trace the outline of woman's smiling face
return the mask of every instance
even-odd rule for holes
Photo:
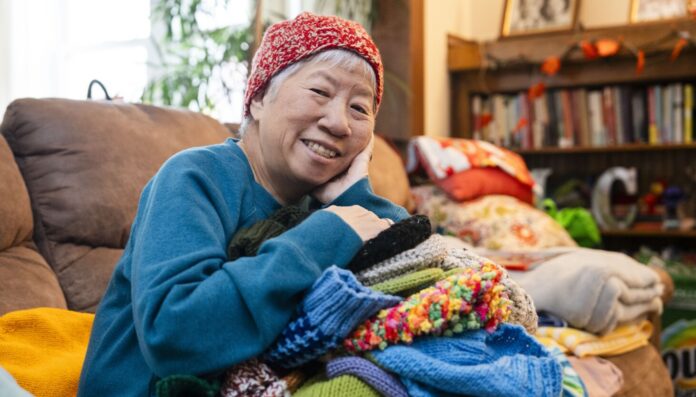
[[[298,70],[280,82],[274,95],[265,95],[263,100],[252,100],[251,112],[258,125],[258,129],[263,161],[267,170],[290,181],[316,186],[322,185],[347,169],[357,154],[366,148],[374,128],[375,120],[374,108],[375,92],[372,76],[362,67],[346,68],[329,61],[316,61],[301,65]]]

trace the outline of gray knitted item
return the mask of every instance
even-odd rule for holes
[[[441,236],[434,234],[423,242],[413,248],[398,254],[386,260],[380,262],[363,271],[359,272],[356,276],[359,281],[365,286],[369,286],[389,280],[409,273],[428,268],[442,267],[442,263],[446,256],[447,250]]]

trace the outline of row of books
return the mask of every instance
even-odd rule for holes
[[[545,147],[607,146],[637,143],[666,144],[692,143],[694,136],[694,88],[692,83],[673,83],[675,84],[640,86],[607,86],[603,87],[547,90],[537,98],[531,99],[525,91],[515,94],[473,95],[471,99],[473,137],[511,148],[530,149]]]

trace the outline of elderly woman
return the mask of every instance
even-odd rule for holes
[[[360,25],[335,17],[302,14],[292,21],[281,22],[269,28],[254,59],[245,97],[243,139],[184,151],[168,160],[143,190],[129,240],[97,312],[79,387],[79,396],[123,396],[153,394],[156,380],[172,374],[214,374],[262,353],[282,331],[308,288],[331,265],[345,267],[365,242],[393,223],[408,216],[405,210],[373,194],[366,177],[371,152],[375,117],[382,95],[383,69],[377,48]],[[311,195],[318,209],[294,228],[262,244],[257,255],[230,261],[226,256],[227,245],[236,231],[261,221],[282,206],[296,203]]]

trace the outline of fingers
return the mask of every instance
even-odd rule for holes
[[[372,212],[362,207],[358,206],[340,207],[342,206],[328,206],[325,210],[332,212],[337,215],[357,233],[363,242],[367,241],[375,237],[381,232],[394,224],[393,220],[386,218],[380,218]]]

